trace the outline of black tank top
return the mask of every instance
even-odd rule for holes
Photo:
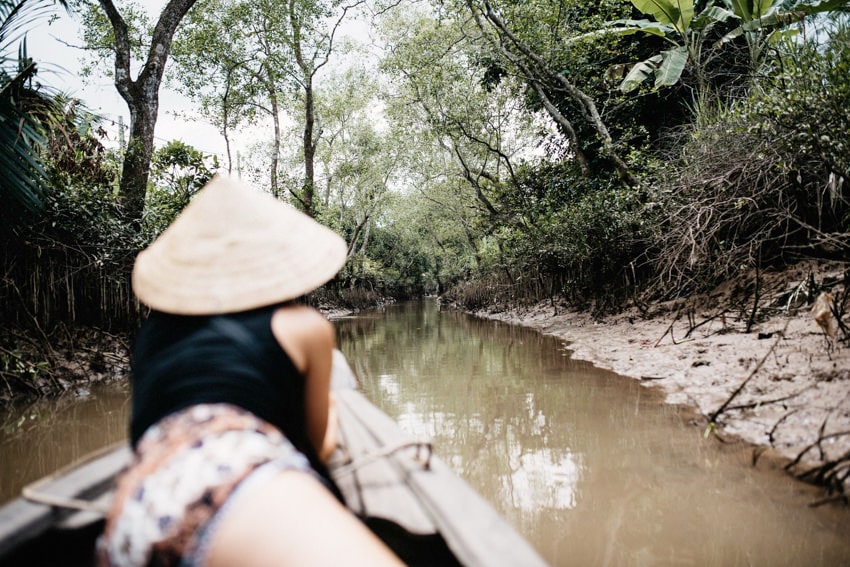
[[[305,421],[305,381],[271,332],[271,318],[277,306],[222,316],[179,316],[153,311],[143,325],[136,340],[132,362],[132,396],[131,442],[134,448],[146,429],[167,415],[196,404],[205,403],[227,403],[239,406],[279,428],[289,440],[315,464],[315,453],[307,437]]]

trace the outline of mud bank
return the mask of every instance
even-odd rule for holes
[[[717,434],[722,438],[738,438],[791,461],[801,460],[791,471],[803,478],[849,494],[850,450],[850,345],[842,341],[840,328],[830,340],[811,312],[815,298],[827,288],[836,298],[843,292],[845,263],[818,264],[806,263],[780,273],[758,274],[760,293],[755,293],[755,278],[748,285],[746,278],[698,297],[630,309],[602,318],[547,302],[521,309],[477,311],[475,315],[530,327],[564,340],[575,356],[663,391],[668,403],[690,405],[704,416],[707,429],[713,417]]]

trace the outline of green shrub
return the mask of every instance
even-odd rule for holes
[[[850,112],[850,47],[847,26],[837,26],[826,42],[812,40],[783,44],[781,54],[755,79],[747,98],[707,107],[682,142],[680,153],[658,175],[658,189],[652,196],[662,219],[648,244],[649,258],[657,278],[653,290],[666,296],[705,289],[748,268],[782,265],[804,257],[826,257],[845,258],[850,254],[848,236],[850,209],[846,186],[850,177]]]
[[[624,186],[614,179],[587,178],[578,175],[569,167],[549,165],[526,170],[520,178],[519,186],[507,188],[499,203],[503,211],[510,211],[516,221],[497,227],[482,245],[483,275],[478,282],[456,289],[453,295],[467,297],[470,304],[488,303],[487,295],[509,302],[527,303],[562,295],[577,301],[594,300],[598,307],[612,306],[633,290],[639,276],[634,260],[639,256],[646,226],[650,226],[640,191]]]

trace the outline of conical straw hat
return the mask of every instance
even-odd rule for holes
[[[231,177],[217,176],[204,187],[171,225],[146,249],[137,256],[132,276],[133,289],[140,301],[159,311],[184,315],[207,315],[238,312],[278,303],[304,295],[330,280],[346,261],[346,244],[340,236],[292,207]]]

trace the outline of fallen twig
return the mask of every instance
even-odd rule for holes
[[[768,435],[769,441],[771,445],[775,445],[775,440],[774,436],[776,431],[781,424],[788,418],[800,410],[800,408],[797,408],[788,412],[784,415],[776,422],[771,430]]]
[[[661,342],[665,336],[669,333],[671,335],[671,339],[674,345],[676,344],[674,337],[673,339],[672,330],[673,326],[679,317],[679,312],[677,311],[676,315],[673,320],[662,335],[659,338],[653,346],[654,347],[658,347]]]
[[[770,355],[775,349],[779,342],[785,335],[789,323],[787,320],[782,331],[762,358],[748,376],[733,392],[730,396],[709,418],[710,423],[716,423],[717,419],[727,408],[731,403],[741,392],[757,373]]]
[[[846,504],[850,504],[850,500],[847,495],[842,493],[837,495],[825,498],[812,502],[807,506],[813,508],[832,503],[842,501]]]
[[[812,449],[816,447],[820,447],[820,444],[825,440],[831,438],[835,438],[850,435],[850,431],[842,431],[818,437],[820,438],[806,447],[798,454],[796,458],[784,467],[786,471],[789,471],[801,462],[803,457]],[[850,458],[850,452],[842,457],[834,461],[831,461],[831,463],[837,463]],[[829,462],[816,468],[814,470],[830,464]],[[805,476],[809,472],[803,473]]]
[[[653,349],[659,346],[661,342],[667,334],[670,334],[671,342],[676,345],[691,339],[687,339],[687,333],[682,341],[677,342],[673,335],[673,327],[680,317],[681,313],[678,309],[673,319],[673,320],[665,331],[654,344]]]
[[[726,411],[745,409],[750,409],[782,402],[793,398],[800,395],[806,391],[814,387],[814,384],[808,386],[797,392],[783,397],[770,400],[759,400],[749,403],[726,407]]]
[[[706,318],[706,319],[699,323],[697,323],[691,326],[688,331],[685,335],[685,338],[687,338],[691,335],[693,331],[702,326],[720,317],[724,317],[726,313],[725,310],[716,314]],[[723,327],[725,330],[725,321]]]

